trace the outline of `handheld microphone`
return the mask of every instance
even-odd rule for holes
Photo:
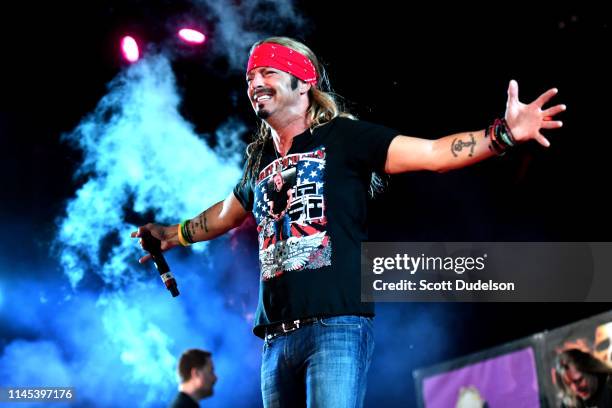
[[[143,242],[143,249],[150,254],[163,282],[174,298],[180,294],[174,277],[170,271],[170,269],[161,251],[161,241],[158,239],[152,236],[150,232],[145,230],[141,234],[141,238]]]

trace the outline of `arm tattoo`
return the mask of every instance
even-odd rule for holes
[[[195,218],[191,224],[192,226],[193,224],[193,230],[192,234],[195,234],[195,231],[204,230],[207,234],[209,231],[207,226],[207,222],[206,211],[205,211],[199,215],[196,219]]]
[[[206,209],[199,217],[199,223],[200,227],[204,229],[207,234],[209,231],[207,225]]]
[[[196,234],[196,229],[197,227],[196,223],[190,222],[187,223],[188,231],[188,232],[190,236],[191,240],[193,240],[191,237],[194,237]]]
[[[476,146],[476,142],[472,133],[469,134],[471,140],[466,142],[461,140],[457,138],[454,139],[451,145],[451,152],[454,157],[458,157],[458,153],[462,151],[463,149],[468,147],[470,148],[469,157],[472,157],[474,152],[474,147]]]

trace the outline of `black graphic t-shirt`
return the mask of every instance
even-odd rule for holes
[[[360,244],[367,239],[366,214],[371,172],[383,172],[389,145],[398,132],[382,126],[346,118],[337,118],[311,132],[307,130],[293,139],[292,146],[285,158],[277,158],[272,142],[266,143],[257,178],[242,186],[238,182],[233,193],[247,211],[252,211],[256,221],[259,238],[260,280],[259,300],[255,318],[254,334],[264,337],[266,325],[315,316],[356,315],[372,316],[374,312],[373,304],[360,302]],[[287,212],[280,218],[274,203],[275,220],[270,210],[270,203],[280,199],[274,193],[279,172],[290,194],[285,194]]]

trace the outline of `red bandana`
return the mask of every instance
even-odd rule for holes
[[[261,67],[271,67],[291,74],[305,82],[315,86],[317,82],[317,76],[315,68],[309,59],[302,54],[294,50],[276,43],[263,43],[256,47],[249,59],[247,69],[247,73],[254,68]]]

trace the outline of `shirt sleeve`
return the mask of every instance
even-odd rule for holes
[[[351,154],[358,164],[366,167],[369,171],[380,172],[384,171],[388,150],[392,140],[401,133],[394,129],[364,121],[354,120],[347,118],[340,118],[340,125],[344,128],[347,139],[346,144],[351,151]]]
[[[241,178],[237,183],[233,190],[233,194],[234,194],[236,198],[241,204],[246,211],[252,211],[254,199],[252,184],[252,180],[247,180],[243,182]],[[243,175],[246,168],[246,164],[243,170]]]

